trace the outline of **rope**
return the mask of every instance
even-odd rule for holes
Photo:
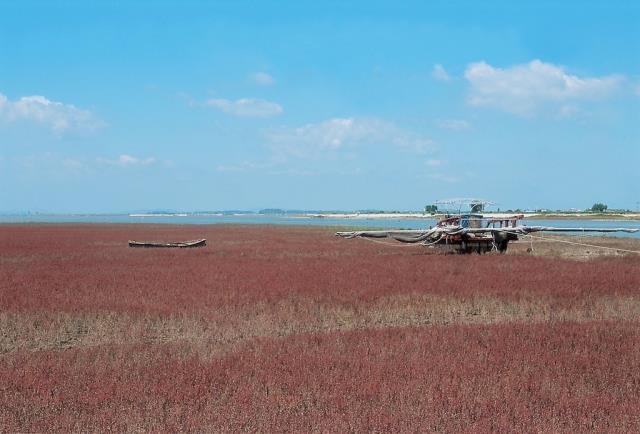
[[[427,243],[426,241],[419,243],[404,243],[400,244],[393,242],[387,242],[372,238],[364,237],[355,237],[357,238],[364,239],[371,242],[380,244],[392,247],[417,247],[424,246],[428,247],[437,244],[441,240],[442,236],[441,236],[432,242]]]
[[[442,233],[437,239],[432,242],[428,243],[425,241],[422,242],[421,245],[426,246],[431,246],[436,244],[440,242],[440,241],[443,237]]]
[[[362,237],[355,237],[357,238],[366,240],[370,242],[376,243],[384,245],[391,247],[398,247],[402,248],[411,247],[419,247],[425,245],[421,243],[405,243],[387,242],[379,240],[374,238]]]
[[[536,236],[529,234],[525,235],[532,238],[536,238],[544,240],[552,241],[569,244],[581,246],[586,247],[598,248],[608,250],[618,251],[630,253],[640,254],[640,251],[617,248],[612,247],[589,244],[557,239],[558,238],[549,238],[540,236]],[[506,232],[513,233],[517,235],[522,235],[515,232],[505,231]]]

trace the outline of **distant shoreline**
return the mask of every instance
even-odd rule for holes
[[[20,214],[0,214],[0,221],[13,218],[27,220],[31,219],[64,218],[120,218],[153,219],[177,218],[182,219],[211,217],[216,218],[269,218],[308,219],[312,220],[321,219],[366,220],[438,220],[448,214],[441,213],[405,212],[384,211],[378,212],[335,212],[329,211],[325,212],[285,211],[281,213],[267,213],[247,211],[235,211],[233,212],[152,212],[146,213],[142,212],[132,213],[70,213],[66,214],[50,213]],[[509,213],[501,212],[483,212],[482,215],[487,218],[506,218],[521,214],[525,220],[573,220],[596,221],[640,221],[640,213],[592,213],[584,212],[550,213],[516,212]],[[449,214],[456,215],[456,211]]]
[[[602,220],[625,221],[633,221],[640,220],[640,213],[610,214],[570,213],[485,213],[482,214],[486,217],[501,218],[505,218],[516,215],[523,215],[525,220]],[[332,218],[362,220],[363,219],[426,219],[430,220],[442,218],[445,214],[406,213],[359,213],[356,212],[352,213],[319,213],[299,214],[298,217],[315,218]]]

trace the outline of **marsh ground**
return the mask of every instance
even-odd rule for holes
[[[636,431],[640,425],[640,256],[544,240],[524,240],[512,245],[507,255],[440,255],[423,248],[397,248],[365,241],[337,239],[330,228],[247,226],[85,225],[4,225],[0,227],[0,431],[105,431],[193,430],[206,431],[496,431]],[[208,247],[199,249],[128,249],[126,240],[181,240],[207,237]],[[640,251],[636,239],[572,238],[566,240]]]

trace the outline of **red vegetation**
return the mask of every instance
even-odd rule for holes
[[[185,349],[169,347],[149,348],[140,347],[104,348],[37,354],[20,354],[0,362],[0,406],[3,410],[4,430],[41,431],[224,430],[323,432],[420,431],[478,432],[605,431],[634,432],[640,428],[640,330],[637,325],[600,323],[516,325],[429,327],[302,336],[266,342],[224,358],[205,360],[195,357],[176,357]]]
[[[460,256],[428,255],[418,248],[393,248],[358,240],[335,239],[327,228],[230,226],[62,225],[3,225],[0,234],[0,432],[138,431],[457,432],[558,432],[601,431],[636,432],[640,430],[640,263],[637,257],[605,258],[584,262],[516,255]],[[207,248],[182,250],[128,249],[127,240],[184,240],[204,237],[209,241]]]
[[[459,297],[478,296],[494,296],[516,298],[526,296],[550,296],[559,303],[571,304],[576,298],[604,295],[636,295],[640,286],[637,258],[610,258],[587,262],[563,261],[553,258],[517,256],[457,256],[427,255],[419,248],[394,248],[359,240],[346,240],[333,237],[330,229],[295,227],[213,226],[77,225],[16,225],[0,227],[1,263],[0,308],[13,311],[34,310],[156,312],[160,313],[205,312],[229,305],[246,304],[305,296],[320,302],[358,305],[381,297],[402,294],[434,294]],[[208,239],[208,247],[200,249],[127,249],[127,239],[154,240],[181,240],[202,237]]]

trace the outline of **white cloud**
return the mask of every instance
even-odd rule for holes
[[[19,121],[28,121],[38,123],[49,128],[56,134],[60,134],[70,131],[93,131],[106,125],[94,116],[90,111],[78,108],[73,105],[49,100],[46,97],[37,95],[29,96],[24,96],[14,101],[9,100],[6,96],[0,93],[0,121],[11,123]]]
[[[312,170],[308,170],[295,168],[287,168],[289,169],[273,170],[267,172],[268,175],[279,176],[298,176],[296,177],[305,176],[314,176],[319,174],[320,172]]]
[[[362,121],[351,118],[335,118],[314,124],[310,124],[288,131],[296,141],[305,142],[312,142],[321,148],[332,149],[336,149],[370,138],[374,138],[378,133],[379,128],[375,125],[367,121]]]
[[[321,122],[308,124],[298,127],[284,127],[271,129],[264,131],[265,145],[272,152],[262,161],[243,161],[238,163],[220,164],[214,168],[219,172],[236,173],[254,171],[260,171],[272,175],[313,175],[323,173],[329,173],[343,175],[359,175],[363,173],[361,168],[352,169],[363,157],[361,150],[368,151],[373,155],[381,151],[387,153],[387,149],[402,149],[408,152],[411,158],[416,154],[425,154],[435,149],[435,144],[432,140],[396,126],[392,123],[378,118],[332,118]],[[322,161],[330,162],[329,166],[319,170],[317,164]]]
[[[101,163],[123,167],[138,166],[148,166],[157,163],[157,161],[155,157],[141,158],[136,157],[126,154],[121,154],[118,158],[114,160],[110,159],[98,158],[97,161]]]
[[[255,83],[262,86],[270,86],[274,84],[275,84],[275,79],[269,74],[268,73],[259,71],[254,73],[250,75],[251,80]]]
[[[142,159],[125,154],[119,156],[118,162],[122,165],[132,165],[139,164],[146,165],[155,163],[156,159],[152,157]]]
[[[442,160],[436,159],[430,159],[425,162],[427,166],[434,167],[440,166],[444,163]]]
[[[444,119],[436,121],[437,126],[443,129],[454,130],[456,131],[467,130],[471,128],[471,125],[468,121],[456,119]]]
[[[505,68],[494,67],[484,62],[470,64],[465,71],[465,77],[471,86],[469,101],[470,105],[494,107],[514,114],[528,116],[549,108],[557,112],[559,108],[571,106],[572,102],[584,100],[596,100],[608,97],[619,88],[624,79],[618,75],[611,75],[600,77],[581,77],[569,74],[560,66],[534,60],[528,63]]]
[[[442,81],[449,81],[452,79],[451,78],[445,69],[441,64],[435,64],[432,70],[432,77],[437,80]]]
[[[250,171],[272,167],[274,165],[271,163],[257,163],[249,161],[244,161],[238,164],[228,165],[220,165],[216,166],[216,171],[221,172],[241,172]]]
[[[392,123],[377,118],[334,118],[318,123],[313,123],[295,128],[284,128],[268,131],[267,135],[271,148],[278,153],[301,157],[305,157],[354,148],[362,145],[387,144],[408,149],[416,153],[423,154],[433,149],[435,145],[433,141],[397,127]]]
[[[217,108],[228,114],[244,117],[270,117],[275,116],[283,112],[283,108],[279,104],[265,100],[249,98],[243,98],[234,101],[223,99],[210,99],[205,102],[205,105]]]

